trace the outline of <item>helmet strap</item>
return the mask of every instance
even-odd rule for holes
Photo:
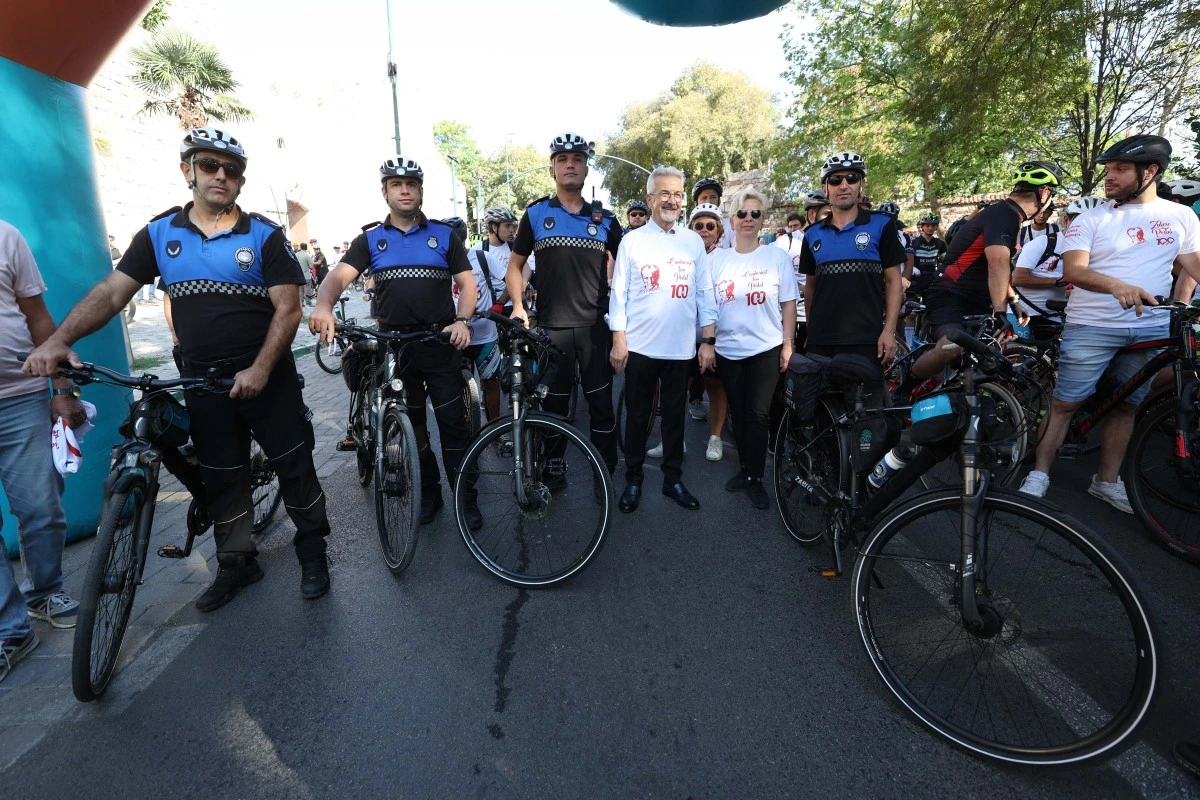
[[[1135,165],[1137,176],[1137,188],[1130,194],[1116,201],[1116,205],[1119,206],[1130,202],[1138,197],[1154,182],[1155,178],[1145,179],[1146,165],[1138,161]]]

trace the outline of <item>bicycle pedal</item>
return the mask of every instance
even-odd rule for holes
[[[357,449],[357,442],[351,439],[338,441],[334,449],[338,452],[355,452]]]
[[[182,548],[172,544],[168,544],[158,548],[157,555],[162,558],[182,559],[187,555]]]
[[[823,578],[835,578],[840,577],[842,573],[835,568],[812,566],[808,570]]]

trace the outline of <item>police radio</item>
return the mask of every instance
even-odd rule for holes
[[[601,223],[603,218],[602,209],[602,203],[595,198],[595,188],[592,190],[593,198],[591,202],[591,214],[590,223],[594,226],[599,226]]]

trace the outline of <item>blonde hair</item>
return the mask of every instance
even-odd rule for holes
[[[764,194],[751,187],[745,189],[737,194],[732,201],[729,212],[731,218],[735,216],[737,212],[743,208],[747,200],[756,200],[760,205],[764,214],[769,208],[769,204],[767,199]],[[765,216],[763,220],[765,225]]]

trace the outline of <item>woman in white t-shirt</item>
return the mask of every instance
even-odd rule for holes
[[[729,399],[740,469],[726,484],[727,491],[745,491],[754,508],[768,508],[767,494],[762,484],[767,448],[770,401],[779,376],[792,356],[796,323],[797,284],[788,253],[777,247],[759,245],[759,236],[765,220],[766,198],[756,190],[746,189],[734,199],[730,210],[735,242],[731,248],[715,250],[710,256],[710,269],[719,313],[716,328],[717,369]]]

